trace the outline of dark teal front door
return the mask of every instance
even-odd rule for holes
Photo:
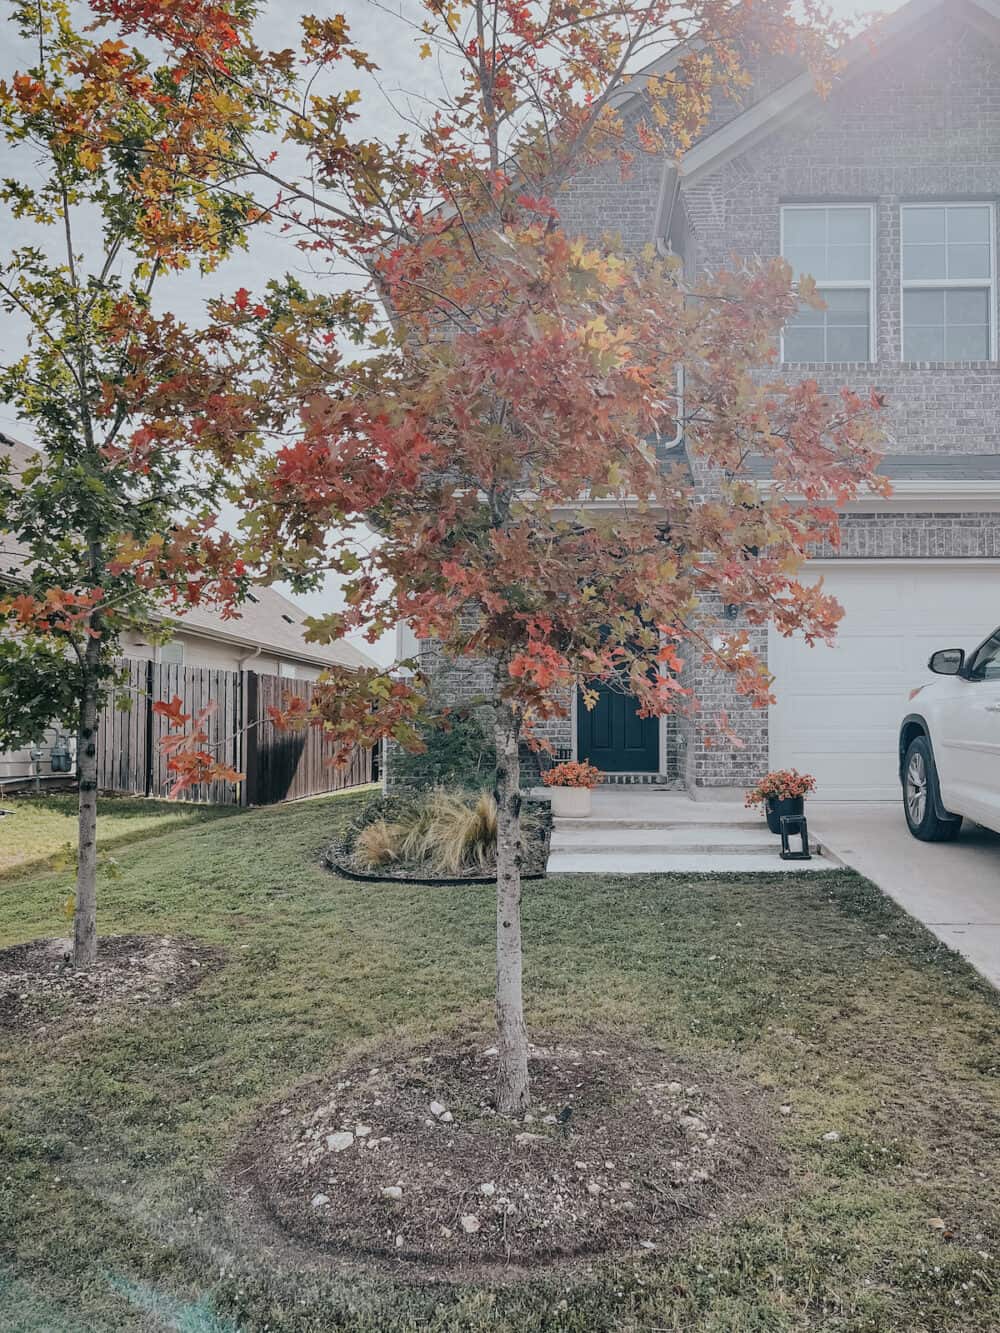
[[[593,709],[588,710],[578,697],[577,718],[578,759],[592,763],[605,772],[654,773],[659,772],[659,722],[656,717],[642,718],[638,717],[636,697],[609,688],[599,682],[596,686],[599,698]]]

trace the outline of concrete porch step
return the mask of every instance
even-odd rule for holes
[[[729,851],[699,852],[687,850],[683,852],[660,850],[653,852],[588,852],[579,850],[553,851],[549,856],[548,869],[549,874],[574,873],[591,873],[616,876],[687,873],[703,874],[746,873],[751,874],[835,870],[838,864],[814,853],[812,860],[782,861],[778,852],[749,854]]]

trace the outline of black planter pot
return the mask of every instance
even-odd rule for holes
[[[804,811],[804,797],[799,797],[780,800],[767,800],[766,805],[766,817],[769,830],[774,834],[779,835],[781,831],[780,820],[782,816],[795,816],[802,815]]]

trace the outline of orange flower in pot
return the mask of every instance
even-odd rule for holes
[[[796,769],[771,771],[746,793],[746,807],[762,806],[767,820],[769,830],[775,834],[781,834],[781,817],[802,815],[804,811],[804,797],[816,788],[816,780],[812,775],[800,774]]]
[[[588,817],[591,811],[591,792],[600,782],[602,774],[598,768],[585,762],[569,761],[554,766],[542,775],[542,782],[550,789],[552,815],[558,817]]]

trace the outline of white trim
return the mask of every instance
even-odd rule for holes
[[[787,212],[822,209],[828,212],[847,209],[867,209],[869,214],[869,276],[867,280],[816,280],[817,293],[824,290],[868,291],[868,355],[865,362],[856,364],[873,364],[877,359],[877,257],[876,206],[874,202],[862,200],[833,202],[821,199],[813,202],[781,203],[779,213],[779,249],[781,256],[785,256],[785,221]],[[785,362],[784,333],[782,328],[779,346],[779,353],[782,364],[800,364]]]
[[[829,570],[846,567],[891,567],[895,566],[908,568],[919,567],[965,568],[976,567],[1000,568],[1000,559],[981,557],[916,557],[850,557],[842,558],[820,557],[804,561],[803,572],[813,569]]]
[[[904,298],[906,291],[919,290],[932,291],[958,289],[988,292],[988,357],[986,361],[975,361],[971,363],[985,365],[997,360],[996,239],[996,209],[994,201],[936,199],[932,200],[906,201],[899,203],[899,256],[900,290],[899,297],[900,361],[906,364],[920,364],[905,356]],[[904,279],[903,274],[903,215],[906,210],[931,208],[955,209],[960,208],[987,208],[989,215],[989,278],[951,279]],[[944,364],[961,364],[965,361],[950,362],[942,358]],[[947,252],[947,216],[946,212],[945,248]]]
[[[976,480],[901,479],[892,482],[892,491],[888,496],[864,495],[842,507],[841,513],[903,512],[908,513],[1000,513],[1000,479]],[[756,484],[765,495],[773,486],[771,479],[757,479]],[[789,495],[789,499],[802,500],[801,496]]]

